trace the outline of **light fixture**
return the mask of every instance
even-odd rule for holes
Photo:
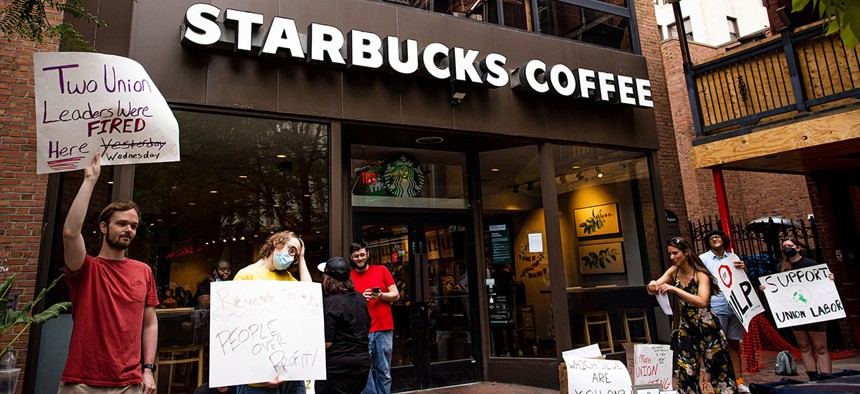
[[[602,178],[604,175],[600,169],[598,168],[600,167],[596,167],[597,175],[598,178]]]
[[[308,198],[312,196],[309,194],[304,194],[303,197]]]
[[[210,190],[210,193],[212,194],[216,194],[219,192],[216,190]]]
[[[189,202],[188,205],[191,206],[195,206],[196,204],[196,202]]]
[[[239,239],[244,241],[245,239],[245,237],[243,236]]]
[[[582,167],[579,165],[574,165],[573,164],[572,169],[579,169]]]
[[[518,190],[519,185],[515,185],[514,187],[513,185],[513,193],[519,193],[519,188]]]
[[[171,215],[175,215],[179,212],[175,211],[171,211],[170,213]]]
[[[242,179],[246,179],[249,177],[246,175],[239,175],[239,178]]]
[[[438,144],[443,142],[444,138],[443,137],[435,136],[427,136],[425,137],[421,137],[416,139],[415,142],[419,144],[426,145]]]
[[[276,208],[280,206],[279,204],[274,204],[273,207],[277,207]]]
[[[283,154],[279,154],[275,156],[278,158],[287,158],[287,155]]]
[[[493,172],[500,172],[500,169],[498,168],[491,168],[490,171]]]
[[[109,185],[113,185],[115,183],[113,181],[109,181],[107,182]]]
[[[534,190],[534,182],[528,182],[527,185],[527,190],[531,191]]]
[[[456,84],[452,81],[450,85],[449,93],[450,97],[449,103],[451,106],[455,106],[461,103],[466,96],[466,92],[463,86]]]

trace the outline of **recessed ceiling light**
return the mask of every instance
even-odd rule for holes
[[[196,202],[189,202],[188,205],[193,206],[197,205],[196,204]]]
[[[177,213],[177,211],[171,211],[170,214],[172,215],[176,215]]]
[[[219,192],[216,190],[210,190],[210,193],[212,194],[216,194]]]
[[[582,167],[579,165],[574,165],[573,164],[572,169],[579,169]]]
[[[287,158],[287,155],[283,154],[279,154],[275,157],[280,158]]]
[[[160,218],[156,220],[158,221],[156,222],[161,222],[164,220]]]
[[[307,198],[307,197],[311,197],[311,195],[309,194],[304,194],[303,196]]]
[[[281,205],[277,204],[274,204],[273,207],[278,207]]]
[[[115,183],[112,181],[108,181],[109,186],[110,185],[113,185]]]
[[[249,177],[246,175],[239,175],[239,178],[242,179],[246,179]]]
[[[502,171],[498,168],[491,168],[490,171],[493,172],[497,172]]]
[[[416,143],[421,144],[436,144],[440,143],[444,141],[444,138],[436,136],[430,136],[426,137],[421,137],[415,140]]]

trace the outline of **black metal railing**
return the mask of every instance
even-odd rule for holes
[[[734,252],[746,263],[748,276],[755,281],[758,277],[779,272],[779,267],[782,261],[781,248],[781,241],[786,238],[793,237],[807,246],[806,255],[820,262],[824,262],[814,218],[807,220],[791,220],[772,217],[751,221],[744,219],[732,219],[732,244]],[[710,231],[722,229],[720,218],[708,216],[703,218],[689,221],[690,233],[697,252],[702,253],[710,249],[704,236]]]
[[[760,44],[705,63],[689,66],[688,82],[691,86],[688,91],[693,108],[694,125],[698,138],[780,119],[779,115],[808,111],[812,107],[848,98],[860,98],[860,58],[857,48],[845,48],[838,35],[824,36],[822,25],[817,25],[798,31],[783,30],[780,36],[774,37]]]

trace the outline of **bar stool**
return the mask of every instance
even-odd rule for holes
[[[180,392],[192,392],[203,383],[203,345],[202,345],[178,346],[170,347],[159,349],[156,361],[157,366],[155,378],[156,386],[158,388],[158,373],[165,370],[169,371],[167,390],[167,394],[172,394],[176,388]],[[197,365],[197,382],[195,386],[190,386],[190,373],[195,362]],[[178,373],[185,381],[176,382],[174,378]]]
[[[625,342],[634,343],[651,343],[650,327],[646,312],[644,309],[624,309],[620,311],[624,326]],[[630,330],[630,323],[641,322],[645,333],[645,337],[631,337]]]
[[[584,327],[585,337],[587,344],[597,343],[602,352],[614,352],[614,344],[612,334],[611,325],[608,313],[604,311],[600,311],[596,312],[588,312],[584,313]],[[596,326],[600,327],[600,331],[604,331],[605,341],[600,341],[592,342],[591,337],[591,326]]]

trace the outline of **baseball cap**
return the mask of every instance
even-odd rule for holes
[[[342,281],[349,279],[350,266],[342,257],[334,256],[324,263],[320,263],[317,267],[319,271],[324,273],[335,279]]]

